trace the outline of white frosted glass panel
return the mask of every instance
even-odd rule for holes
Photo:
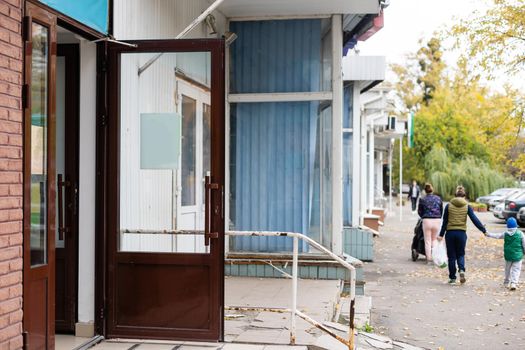
[[[180,153],[181,129],[181,117],[176,113],[141,113],[141,120],[140,150],[141,160],[141,169],[174,169],[178,168],[178,161]]]

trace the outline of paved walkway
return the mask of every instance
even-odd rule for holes
[[[410,258],[410,247],[417,216],[411,216],[407,206],[403,221],[396,216],[389,217],[381,230],[382,235],[375,240],[375,262],[365,264],[366,294],[372,296],[372,324],[376,332],[387,335],[394,339],[406,341],[411,344],[431,349],[442,347],[447,350],[456,349],[523,349],[525,345],[525,282],[518,291],[511,292],[503,288],[503,256],[502,241],[486,238],[470,224],[469,228],[466,259],[467,281],[465,285],[451,286],[447,284],[448,270],[425,264],[424,259],[413,263]],[[495,219],[491,213],[480,213],[479,217],[491,232],[504,230],[503,222]],[[522,282],[525,277],[522,272]]]

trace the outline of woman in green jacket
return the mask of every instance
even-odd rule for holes
[[[460,283],[466,283],[465,255],[465,250],[467,239],[466,231],[467,227],[467,216],[478,229],[485,234],[487,232],[484,226],[474,213],[472,208],[465,199],[466,195],[465,189],[461,186],[457,186],[455,197],[445,207],[443,215],[443,222],[438,240],[441,241],[446,233],[445,238],[448,258],[449,278],[449,283],[456,283],[456,273],[459,268]]]

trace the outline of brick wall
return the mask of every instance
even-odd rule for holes
[[[0,350],[9,349],[20,349],[22,345],[22,270],[23,266],[22,253],[22,178],[22,146],[23,142],[22,129],[22,115],[21,94],[23,63],[23,55],[21,29],[23,0],[0,0]]]

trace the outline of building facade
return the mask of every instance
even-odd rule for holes
[[[0,240],[0,348],[54,349],[55,333],[68,332],[89,336],[222,340],[224,292],[224,258],[229,252],[286,253],[292,249],[288,238],[226,238],[225,231],[291,231],[306,234],[338,254],[345,253],[345,227],[357,228],[360,218],[359,201],[355,201],[356,153],[358,98],[362,92],[374,83],[342,78],[343,47],[357,39],[365,39],[382,26],[381,4],[377,0],[320,2],[310,1],[249,2],[241,0],[205,1],[96,0],[74,3],[63,1],[12,0],[0,2],[0,193],[2,198]],[[306,246],[300,247],[303,254],[311,253]]]

